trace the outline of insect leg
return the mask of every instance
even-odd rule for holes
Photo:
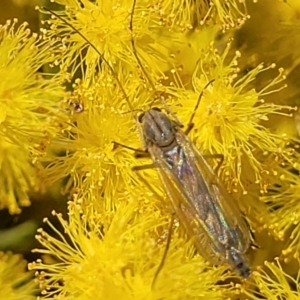
[[[134,153],[134,157],[138,159],[141,158],[147,158],[151,157],[149,152],[145,151],[141,152],[142,151],[137,151]]]
[[[185,135],[188,135],[193,128],[194,127],[194,123],[189,123],[187,128],[184,132]]]
[[[220,168],[224,161],[224,155],[222,154],[207,154],[209,155],[204,155],[205,158],[219,159],[218,165],[217,166],[214,170],[215,173],[217,174]]]
[[[194,125],[193,120],[195,116],[196,112],[198,108],[203,95],[204,91],[211,83],[215,81],[215,79],[214,79],[210,81],[205,85],[205,86],[201,92],[198,98],[196,105],[192,114],[189,121],[187,128],[184,133],[186,134],[184,135],[188,135],[191,130],[193,129]]]
[[[155,168],[157,167],[153,164],[145,164],[147,165],[137,166],[133,167],[132,170],[135,171],[141,171],[149,169]]]
[[[244,214],[243,213],[243,218],[249,230],[250,234],[250,246],[254,249],[260,249],[261,247],[255,243],[255,239],[254,232],[253,232],[251,227],[249,223]]]
[[[148,157],[150,154],[146,151],[141,149],[137,149],[120,143],[114,141],[112,142],[113,144],[113,150],[117,149],[118,146],[128,149],[135,152],[135,157],[139,158],[140,157]]]
[[[251,242],[250,243],[250,247],[251,245],[252,249],[260,249],[262,248],[258,245]]]
[[[170,245],[172,233],[172,231],[174,223],[174,214],[171,214],[171,218],[168,230],[168,235],[166,243],[166,246],[160,263],[156,271],[152,282],[151,289],[154,290],[155,284],[158,276],[160,272],[163,267]]]
[[[172,231],[174,223],[174,218],[175,214],[173,210],[170,211],[171,217],[170,223],[168,229],[168,234],[166,242],[166,246],[160,263],[158,266],[156,271],[151,285],[151,289],[154,290],[155,284],[158,276],[164,265],[171,241]],[[160,197],[150,184],[140,175],[138,175],[143,183],[159,198]],[[134,171],[138,171],[150,168],[157,167],[153,164],[149,165],[139,166],[137,166],[133,168]]]

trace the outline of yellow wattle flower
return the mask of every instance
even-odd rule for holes
[[[48,56],[49,47],[47,42],[42,42],[38,36],[30,32],[25,23],[16,28],[17,20],[9,21],[0,28],[0,73],[1,77],[0,88],[0,132],[1,174],[0,180],[2,184],[0,203],[0,207],[7,207],[11,213],[20,213],[19,207],[30,203],[27,193],[31,190],[39,188],[39,181],[36,175],[37,169],[34,164],[38,158],[45,155],[46,149],[52,136],[56,135],[58,128],[58,121],[62,120],[59,108],[59,103],[63,94],[63,88],[55,80],[42,77],[38,72],[40,68],[51,60]]]
[[[153,56],[160,60],[151,66],[157,72],[162,73],[162,52],[156,49],[156,39],[160,36],[155,32],[160,29],[160,17],[159,10],[145,2],[139,2],[135,9],[134,20],[131,31],[130,24],[133,2],[125,0],[114,0],[109,2],[100,0],[94,2],[83,0],[80,6],[77,1],[58,0],[53,2],[66,6],[64,11],[56,11],[66,22],[56,18],[46,21],[51,24],[50,28],[44,31],[46,38],[57,42],[57,36],[61,42],[61,47],[53,50],[53,54],[62,71],[69,72],[72,76],[84,65],[94,72],[96,68],[103,69],[107,68],[106,64],[99,56],[90,44],[93,44],[106,60],[116,71],[129,72],[135,69],[136,62],[134,57],[131,42],[133,36],[136,41],[136,46],[139,53],[147,62],[153,61]],[[89,43],[78,34],[78,30],[89,42]],[[152,61],[149,56],[152,52]],[[166,61],[168,57],[164,55]]]
[[[273,235],[279,239],[286,241],[285,249],[282,251],[284,255],[291,255],[299,259],[300,244],[299,225],[300,218],[299,209],[299,202],[298,198],[300,190],[299,189],[300,179],[298,173],[300,171],[296,163],[293,170],[289,166],[278,168],[278,173],[277,180],[274,181],[270,188],[272,190],[260,200],[268,204],[269,214],[269,218],[268,222],[265,221],[265,226]],[[299,162],[299,156],[296,152],[296,158]]]
[[[0,186],[2,187],[0,190],[0,209],[7,208],[11,214],[20,213],[21,211],[20,207],[25,207],[31,204],[28,193],[37,188],[39,185],[36,174],[37,172],[30,161],[28,155],[28,151],[23,151],[22,146],[16,145],[6,138],[0,137]]]
[[[252,220],[256,219],[255,223],[250,222],[254,230],[257,226],[257,221],[265,225],[271,221],[268,211],[268,206],[262,203],[259,198],[260,194],[266,193],[276,177],[278,182],[277,170],[279,164],[284,161],[292,164],[297,161],[293,154],[295,150],[293,145],[289,145],[289,136],[285,133],[278,133],[270,127],[269,117],[276,116],[281,122],[290,121],[296,108],[267,102],[268,95],[281,89],[280,84],[284,79],[283,70],[279,70],[279,75],[272,80],[270,84],[257,91],[250,87],[252,83],[261,72],[266,72],[275,66],[265,67],[261,64],[239,79],[234,78],[239,76],[235,59],[228,65],[223,64],[225,57],[224,53],[221,57],[215,56],[215,58],[203,59],[200,71],[195,73],[194,81],[196,92],[200,90],[206,84],[200,74],[207,74],[209,79],[217,78],[206,90],[194,120],[195,126],[195,131],[191,133],[192,138],[203,154],[223,154],[225,159],[220,169],[220,176],[228,189],[236,193],[235,197],[246,215]],[[245,197],[246,193],[250,193],[249,197]],[[215,166],[217,162],[212,161]]]
[[[89,299],[93,298],[114,299],[121,296],[125,299],[193,299],[202,297],[206,299],[240,298],[233,284],[219,285],[220,281],[229,280],[228,274],[223,275],[224,267],[214,269],[207,266],[199,256],[194,256],[193,247],[179,238],[181,230],[176,227],[166,260],[154,286],[152,284],[165,248],[166,217],[162,217],[164,210],[156,203],[162,194],[155,170],[147,171],[146,182],[157,194],[150,192],[137,175],[132,173],[131,167],[137,164],[131,152],[121,147],[114,147],[114,141],[138,148],[141,144],[131,115],[157,104],[162,95],[178,115],[184,124],[188,122],[200,93],[209,80],[215,80],[205,91],[194,120],[195,126],[190,138],[203,153],[224,154],[225,158],[220,174],[228,188],[241,194],[251,189],[250,193],[237,201],[243,202],[246,218],[257,221],[259,211],[262,222],[269,223],[272,218],[272,204],[260,201],[259,192],[266,192],[269,182],[281,183],[277,176],[278,167],[282,161],[292,165],[295,159],[286,143],[291,136],[270,131],[268,119],[272,114],[285,118],[291,117],[292,107],[266,103],[263,98],[282,88],[273,87],[284,79],[283,71],[261,90],[254,90],[256,76],[275,67],[256,66],[243,77],[239,72],[236,61],[239,53],[228,63],[228,47],[221,56],[212,47],[208,50],[203,46],[216,39],[216,25],[225,29],[243,22],[248,14],[240,13],[240,9],[234,10],[237,1],[214,1],[210,8],[206,1],[192,3],[191,10],[197,10],[197,5],[205,8],[201,12],[184,10],[186,16],[177,9],[187,2],[162,2],[178,10],[175,16],[156,7],[148,6],[146,1],[138,1],[134,16],[133,32],[129,30],[132,2],[120,1],[112,3],[100,1],[62,1],[56,1],[69,7],[59,13],[94,44],[116,71],[112,73],[101,57],[78,33],[60,20],[51,20],[52,26],[46,33],[46,37],[62,43],[60,48],[54,43],[52,51],[57,64],[62,68],[55,78],[68,80],[83,77],[73,85],[73,91],[67,94],[68,100],[78,101],[84,105],[84,111],[73,115],[71,121],[63,122],[61,134],[54,140],[53,148],[66,150],[66,155],[61,157],[46,157],[49,163],[46,175],[52,181],[71,175],[66,188],[75,187],[79,197],[69,207],[70,218],[66,222],[60,214],[56,214],[66,235],[59,232],[49,221],[45,222],[58,234],[59,239],[41,230],[38,239],[45,248],[34,251],[54,256],[53,264],[33,263],[30,268],[41,271],[39,278],[45,298],[54,298],[56,291],[61,298]],[[138,54],[153,85],[149,82],[134,58],[131,42],[132,35],[135,41]],[[203,42],[197,29],[187,33],[197,22],[201,22],[206,19],[206,38]],[[263,293],[269,279],[267,275],[261,287],[258,280],[256,285]],[[174,20],[185,16],[188,20],[178,24]],[[247,280],[243,289],[251,295]],[[157,80],[157,72],[164,80],[163,84]],[[253,276],[257,274],[263,278],[263,271],[259,270]],[[284,273],[279,267],[278,274],[285,277]],[[223,48],[222,42],[218,41],[217,48]],[[186,55],[192,47],[193,56]],[[284,230],[290,228],[288,224],[283,224]],[[227,17],[222,16],[229,6]],[[182,43],[179,51],[175,45]],[[280,186],[278,195],[284,190]],[[171,280],[166,274],[172,274]],[[298,237],[295,242],[297,250]]]
[[[157,5],[161,12],[162,18],[162,25],[169,25],[170,27],[174,27],[178,26],[182,28],[182,30],[189,30],[202,25],[206,25],[217,24],[218,27],[224,31],[243,24],[249,17],[246,7],[246,1],[226,0],[214,0],[210,1],[202,0],[197,1],[177,0],[176,1],[164,0],[157,4]]]
[[[170,70],[174,63],[174,56],[180,57],[181,47],[189,48],[190,44],[185,42],[186,37],[191,35],[191,30],[195,28],[197,37],[193,35],[201,44],[207,46],[207,41],[212,41],[220,27],[224,30],[241,25],[248,17],[244,1],[240,2],[235,0],[226,1],[215,0],[209,3],[203,0],[194,3],[184,0],[179,0],[174,2],[166,1],[159,3],[153,3],[146,1],[136,1],[135,6],[133,1],[123,0],[106,1],[98,0],[93,2],[85,0],[80,5],[74,0],[55,0],[56,4],[65,5],[65,10],[55,11],[62,19],[55,17],[47,21],[51,26],[47,30],[43,30],[45,37],[54,43],[60,42],[60,47],[54,48],[52,52],[56,64],[60,64],[61,76],[66,78],[70,76],[62,73],[70,73],[72,77],[78,71],[86,67],[91,70],[91,77],[96,69],[107,69],[106,61],[112,66],[116,72],[130,72],[136,69],[136,60],[133,52],[137,52],[142,63],[146,65],[148,73],[160,78],[165,78],[165,72]],[[105,62],[93,48],[93,46],[104,56]],[[135,41],[136,51],[132,47],[132,40]],[[84,36],[86,40],[81,37],[78,32]]]
[[[243,291],[248,299],[258,300],[259,299],[284,299],[295,300],[299,299],[300,295],[299,276],[300,276],[299,267],[294,277],[290,276],[283,268],[278,258],[275,258],[275,262],[265,262],[265,267],[261,268],[259,271],[254,273],[254,281],[253,285],[249,287],[249,289]],[[295,260],[293,264],[299,265],[299,260]],[[260,289],[257,292],[257,286]]]
[[[143,164],[144,160],[138,161],[134,156],[134,151],[130,151],[115,143],[121,143],[140,150],[142,147],[132,114],[128,110],[128,104],[120,88],[115,85],[115,77],[105,74],[93,77],[93,82],[89,79],[77,80],[73,86],[74,91],[68,94],[68,101],[82,104],[84,108],[82,112],[72,115],[72,122],[63,122],[61,132],[53,141],[52,150],[66,150],[66,155],[58,157],[55,151],[42,160],[48,163],[43,176],[46,183],[52,183],[60,179],[70,176],[65,188],[66,193],[72,187],[78,188],[79,196],[91,200],[89,195],[96,194],[105,198],[109,207],[114,207],[112,199],[120,192],[129,191],[140,185],[140,181],[131,169],[134,165]],[[127,82],[120,77],[122,85],[131,100],[137,92],[139,83],[133,79]],[[139,106],[144,104],[140,102],[136,104],[140,99],[136,98],[133,104]]]
[[[61,299],[99,299],[114,300],[120,297],[125,300],[166,299],[221,299],[238,292],[232,284],[216,285],[219,280],[223,281],[231,275],[224,273],[224,267],[214,268],[210,267],[199,255],[195,255],[193,246],[180,238],[177,225],[172,230],[172,237],[167,256],[162,268],[155,278],[157,270],[165,251],[169,218],[162,216],[160,211],[155,209],[153,205],[141,205],[134,199],[127,197],[123,203],[119,205],[114,213],[99,214],[96,210],[90,210],[88,215],[80,215],[80,205],[70,202],[68,222],[63,218],[61,214],[53,213],[58,219],[63,230],[59,230],[46,219],[45,221],[55,233],[50,235],[41,229],[37,237],[44,248],[33,251],[52,256],[53,264],[48,264],[38,261],[29,265],[30,269],[38,271],[38,277],[42,291],[42,299],[53,299],[57,296]],[[63,281],[63,285],[57,284]]]
[[[27,262],[23,259],[21,255],[13,254],[9,252],[5,253],[0,251],[0,299],[13,300],[23,299],[30,300],[36,300],[37,285],[33,279],[33,273],[26,270]]]

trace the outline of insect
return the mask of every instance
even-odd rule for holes
[[[241,277],[249,277],[250,269],[245,255],[250,243],[249,229],[232,199],[202,155],[194,146],[189,139],[181,130],[181,126],[171,119],[159,109],[153,108],[144,113],[140,118],[143,128],[143,137],[146,148],[155,164],[158,172],[174,211],[189,237],[193,239],[196,248],[199,254],[212,263],[219,264],[228,263]]]
[[[201,153],[195,147],[186,135],[181,129],[182,125],[178,120],[172,120],[158,108],[151,108],[140,116],[138,120],[142,126],[142,138],[145,150],[149,152],[154,163],[174,211],[187,234],[193,240],[198,253],[213,264],[218,264],[228,263],[233,270],[243,277],[249,277],[250,269],[245,253],[248,249],[250,244],[250,234],[249,229],[240,211],[233,200]],[[188,126],[188,131],[193,127],[192,122],[202,96],[203,91],[199,97]],[[135,50],[134,40],[132,39],[134,54],[142,69],[145,72]],[[130,26],[132,31],[133,19],[135,4],[134,0],[131,16]]]
[[[145,151],[149,153],[155,165],[173,209],[180,222],[187,234],[193,241],[198,253],[210,262],[218,265],[226,263],[242,277],[248,277],[251,272],[245,253],[248,249],[250,244],[250,231],[236,204],[203,156],[195,147],[185,133],[181,130],[182,126],[166,106],[166,110],[172,115],[173,119],[158,108],[152,108],[143,113],[137,120],[141,129],[141,138],[144,145]],[[133,37],[131,41],[134,55],[149,83],[154,86],[143,67],[136,50]],[[103,56],[82,34],[78,32],[100,56],[114,74],[113,69]],[[198,99],[194,112],[191,116],[188,129],[192,128],[192,121],[199,105],[203,92]],[[117,76],[114,76],[123,93],[131,110],[132,108],[130,102]],[[131,13],[130,26],[131,33],[133,26],[133,18],[136,1],[134,0]]]

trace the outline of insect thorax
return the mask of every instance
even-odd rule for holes
[[[168,152],[168,149],[173,147],[176,142],[175,136],[176,128],[174,122],[171,120],[163,113],[157,109],[151,109],[146,111],[141,120],[143,124],[144,137],[147,144],[151,143],[161,148],[168,148],[163,150]]]

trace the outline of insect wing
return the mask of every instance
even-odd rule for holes
[[[244,253],[248,248],[250,244],[250,234],[249,227],[243,217],[241,212],[236,203],[226,190],[223,184],[221,184],[218,178],[214,173],[204,158],[198,150],[194,149],[195,158],[198,170],[202,170],[203,174],[207,179],[209,186],[211,195],[215,195],[211,198],[216,200],[216,206],[218,206],[219,210],[227,221],[228,225],[229,225],[231,230],[235,230],[237,235],[239,245],[237,249]]]
[[[239,210],[230,196],[199,151],[195,149],[187,137],[180,131],[176,131],[176,139],[178,144],[184,152],[186,159],[184,165],[192,165],[192,177],[187,181],[197,193],[193,198],[186,191],[191,188],[182,184],[176,174],[167,164],[160,148],[154,145],[149,150],[152,156],[153,161],[157,164],[159,175],[162,181],[173,208],[188,236],[193,239],[194,244],[198,252],[206,259],[214,264],[229,263],[234,269],[238,268],[236,261],[240,259],[245,266],[246,274],[248,274],[248,270],[246,259],[236,257],[242,257],[244,252],[248,249],[250,239],[249,230]]]
[[[214,243],[204,222],[199,216],[195,207],[187,195],[182,185],[179,180],[173,172],[168,166],[163,156],[161,149],[157,146],[153,146],[148,149],[157,167],[157,170],[173,209],[186,233],[192,240],[199,254],[200,254],[207,260],[214,264],[221,264],[224,259],[215,253],[214,249]]]
[[[179,144],[184,144],[185,151],[188,159],[194,161],[197,171],[201,178],[203,178],[210,195],[211,196],[206,199],[209,204],[215,208],[219,216],[215,219],[220,221],[226,230],[228,240],[227,241],[229,247],[233,247],[241,253],[243,253],[248,249],[250,242],[250,236],[249,229],[239,209],[225,188],[220,182],[217,176],[201,154],[192,144],[187,137],[181,132],[177,132],[177,139]],[[216,238],[212,239],[216,242]]]

